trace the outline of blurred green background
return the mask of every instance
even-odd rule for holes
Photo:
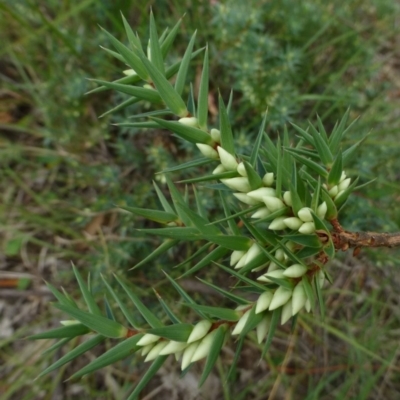
[[[162,176],[154,173],[190,159],[196,152],[193,146],[183,145],[165,132],[120,128],[112,125],[148,108],[146,104],[135,105],[98,117],[126,100],[123,96],[108,91],[84,96],[94,86],[87,78],[110,80],[121,78],[124,66],[98,47],[111,47],[98,25],[125,41],[120,11],[145,40],[151,6],[160,31],[173,25],[185,13],[180,34],[169,57],[169,64],[180,59],[193,32],[198,29],[197,46],[210,45],[210,120],[217,119],[213,110],[219,89],[226,100],[234,89],[232,122],[237,143],[243,153],[250,149],[263,112],[268,108],[268,131],[273,138],[291,120],[301,126],[320,115],[328,131],[350,106],[351,120],[360,117],[345,145],[351,145],[368,132],[372,132],[346,172],[350,176],[360,176],[361,182],[377,180],[353,196],[341,216],[342,225],[353,230],[400,231],[400,3],[390,0],[327,1],[319,0],[232,0],[136,1],[116,0],[56,1],[4,0],[0,2],[0,82],[0,399],[121,399],[147,367],[136,357],[75,382],[64,382],[71,373],[90,360],[87,356],[34,383],[37,373],[75,344],[68,343],[65,350],[41,354],[52,345],[49,341],[31,342],[15,339],[56,325],[64,316],[49,306],[50,297],[43,279],[78,296],[71,272],[71,260],[83,274],[92,273],[95,288],[101,300],[100,272],[112,281],[112,272],[126,275],[149,306],[157,307],[152,288],[156,288],[176,309],[178,296],[166,285],[161,268],[177,277],[182,272],[171,269],[195,252],[196,246],[184,244],[141,269],[127,272],[129,268],[145,257],[159,242],[152,237],[142,237],[135,229],[149,223],[120,212],[117,206],[125,204],[158,208],[152,186],[152,178],[164,189]],[[357,259],[343,254],[329,267],[335,283],[326,289],[327,320],[303,316],[292,336],[286,326],[280,330],[267,357],[259,362],[259,347],[250,336],[240,359],[235,381],[223,386],[235,343],[229,343],[216,369],[203,388],[197,391],[196,380],[200,371],[195,368],[180,381],[179,366],[171,359],[150,384],[143,398],[206,399],[400,399],[399,251],[394,249],[363,251]],[[215,305],[221,300],[191,278],[181,282],[194,297]],[[227,277],[210,268],[199,276],[227,286]],[[208,193],[203,200],[210,213],[217,212],[218,200]],[[201,72],[194,59],[190,79],[196,90]]]

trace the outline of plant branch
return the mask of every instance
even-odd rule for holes
[[[386,248],[400,247],[400,232],[390,233],[366,232],[353,232],[347,231],[342,227],[337,219],[335,219],[330,221],[333,227],[333,231],[331,233],[336,250],[341,250],[345,251],[349,248],[374,247],[388,247]]]

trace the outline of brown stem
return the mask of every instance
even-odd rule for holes
[[[333,231],[331,233],[336,250],[346,250],[349,248],[374,247],[386,247],[390,248],[395,247],[400,247],[400,232],[392,233],[363,232],[350,232],[343,229],[337,219],[335,219],[330,221],[333,227]]]

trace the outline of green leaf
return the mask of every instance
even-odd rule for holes
[[[126,319],[128,320],[132,327],[138,329],[135,319],[133,315],[128,307],[125,302],[121,300],[102,274],[101,273],[101,277],[108,290],[115,300],[120,308]]]
[[[161,327],[163,328],[154,328],[147,331],[147,332],[164,338],[169,340],[181,342],[187,342],[188,339],[193,329],[193,325],[185,323],[181,323],[177,324]]]
[[[233,136],[228,114],[224,103],[221,94],[219,94],[219,115],[220,123],[221,143],[221,147],[234,156],[235,154]]]
[[[311,308],[314,313],[315,309],[315,297],[314,292],[310,283],[307,276],[305,275],[303,275],[302,280],[305,291],[306,294],[308,299],[309,299],[311,304]]]
[[[164,77],[165,75],[163,55],[162,54],[158,37],[157,28],[155,23],[154,16],[152,11],[150,11],[150,42],[149,40],[150,48],[150,52],[151,62],[159,71]]]
[[[237,312],[228,308],[216,307],[208,306],[193,304],[184,304],[196,311],[200,311],[205,314],[210,316],[211,317],[227,321],[234,321],[234,322],[239,320],[239,316]]]
[[[370,134],[370,132],[364,136],[361,140],[357,142],[352,146],[344,151],[342,156],[343,158],[343,165],[345,165],[352,157],[355,152],[358,148],[367,138]]]
[[[180,319],[176,316],[168,305],[162,298],[158,292],[153,288],[153,290],[155,293],[163,309],[173,324],[179,324],[181,323]]]
[[[206,239],[223,247],[233,250],[246,251],[252,243],[251,239],[243,236],[225,235],[206,235],[205,237]]]
[[[301,245],[304,246],[315,248],[320,248],[323,246],[322,245],[318,238],[315,234],[308,235],[302,234],[293,234],[291,235],[287,235],[283,236],[283,238],[293,242]]]
[[[296,217],[298,216],[298,213],[301,208],[303,208],[303,203],[298,193],[298,191],[296,187],[291,183],[290,182],[289,189],[291,197],[292,204],[292,208]]]
[[[150,121],[147,121],[143,122],[128,122],[115,124],[116,126],[121,127],[130,127],[140,129],[149,128],[154,129],[158,129],[159,127],[159,125],[155,122]]]
[[[263,350],[261,358],[264,358],[270,347],[272,343],[272,341],[275,335],[276,330],[280,321],[282,307],[279,307],[279,308],[272,311],[272,315],[270,325],[265,344]]]
[[[99,118],[102,118],[110,114],[118,111],[127,107],[140,101],[140,99],[138,98],[132,97],[134,98],[129,98],[118,105],[100,115]],[[103,86],[99,87],[100,88],[101,88],[108,89]]]
[[[291,124],[300,135],[306,142],[314,147],[315,147],[314,139],[313,136],[303,129],[293,123],[291,123]]]
[[[203,63],[203,67],[199,89],[198,100],[198,105],[197,116],[200,129],[207,131],[208,107],[208,101],[209,79],[209,68],[208,51],[208,47],[206,47]]]
[[[203,372],[200,378],[198,386],[201,387],[211,372],[217,360],[224,343],[226,334],[226,326],[222,325],[217,328],[217,329],[207,358]]]
[[[113,320],[115,321],[116,319],[111,306],[106,295],[106,293],[103,298],[105,311],[106,313],[106,317],[111,320]]]
[[[49,373],[62,366],[85,353],[96,346],[104,341],[105,337],[97,334],[86,341],[82,343],[72,350],[63,356],[54,363],[44,370],[38,375],[36,379],[37,379]]]
[[[333,131],[329,138],[329,146],[333,154],[334,154],[338,151],[340,144],[342,140],[344,129],[348,119],[350,111],[349,107],[343,116],[340,122]]]
[[[245,161],[243,161],[243,163],[245,167],[250,186],[252,190],[256,190],[262,186],[262,179],[255,170],[249,162]]]
[[[192,36],[181,62],[175,83],[175,88],[176,92],[180,95],[182,94],[184,88],[188,70],[191,59],[192,54],[195,40],[197,31],[196,30]]]
[[[314,139],[314,144],[317,151],[323,164],[327,166],[331,166],[333,162],[333,156],[329,148],[328,144],[321,135],[310,122],[310,126],[311,132]]]
[[[327,133],[321,119],[317,113],[317,121],[319,132],[324,141],[324,142],[328,144],[328,138]]]
[[[238,364],[239,358],[242,352],[242,348],[244,343],[244,338],[239,338],[236,347],[236,349],[234,357],[231,363],[231,365],[227,375],[226,381],[229,382],[234,379],[234,376],[236,372],[236,368]]]
[[[148,101],[152,103],[157,103],[155,104],[161,103],[161,99],[159,95],[156,90],[140,87],[129,85],[121,84],[95,79],[90,79],[90,80],[99,84],[109,89],[112,89],[117,91],[123,93],[133,96],[142,100]],[[134,123],[129,124],[125,123],[126,124],[118,124],[124,126],[133,126]]]
[[[236,177],[238,177],[239,174],[235,171],[226,171],[228,172],[223,172],[218,174],[214,174],[202,176],[195,178],[187,179],[179,181],[179,183],[197,183],[210,181],[215,180],[226,179]],[[226,190],[230,190],[232,189],[228,189]],[[226,188],[225,184],[224,187]]]
[[[181,123],[174,121],[167,121],[155,117],[151,117],[151,120],[155,122],[160,126],[169,130],[173,132],[180,137],[185,140],[192,143],[196,143],[211,144],[212,142],[211,136],[207,133],[197,128],[185,125]]]
[[[66,313],[75,319],[79,321],[90,329],[104,336],[112,338],[120,338],[125,337],[127,332],[127,328],[120,324],[115,321],[109,319],[99,315],[96,315],[82,311],[75,307],[69,305],[61,304],[55,304],[55,307]]]
[[[251,155],[249,161],[249,162],[255,169],[258,156],[259,152],[266,125],[267,117],[267,111],[265,111],[263,119],[256,140],[252,149]]]
[[[155,235],[163,237],[166,237],[178,240],[200,240],[205,237],[199,232],[197,228],[191,227],[171,227],[169,228],[165,228],[151,229],[153,228],[145,229],[138,229],[139,232],[143,232],[147,234]]]
[[[338,213],[337,208],[334,202],[325,188],[321,187],[321,194],[322,200],[326,202],[327,206],[327,212],[325,217],[327,220],[331,220],[337,217]]]
[[[128,270],[133,270],[138,268],[151,261],[159,257],[159,256],[167,251],[179,243],[179,240],[167,239],[163,241],[163,242],[159,247],[150,253],[143,259],[131,268]]]
[[[143,337],[143,334],[137,334],[117,344],[101,355],[84,367],[72,375],[68,380],[79,378],[87,374],[91,373],[107,366],[113,364],[122,359],[126,358],[142,347],[136,346],[137,342]]]
[[[101,315],[101,313],[100,309],[96,303],[96,302],[85,283],[81,275],[73,263],[72,265],[72,269],[74,272],[75,277],[78,282],[81,291],[89,310],[92,314]],[[89,277],[88,275],[88,279],[89,281]]]
[[[148,209],[134,207],[126,206],[120,206],[119,208],[130,212],[143,217],[150,220],[164,224],[171,222],[178,222],[178,216],[174,213],[169,213],[164,211]]]
[[[315,162],[305,157],[298,154],[294,151],[293,150],[295,149],[286,149],[292,156],[302,164],[306,165],[308,167],[324,178],[327,178],[328,175],[326,169]]]
[[[209,253],[200,261],[195,265],[179,277],[181,278],[186,277],[193,274],[203,268],[210,264],[212,261],[216,261],[221,258],[227,254],[229,250],[228,249],[224,247],[218,246],[218,247],[214,249]]]
[[[242,298],[227,291],[207,281],[200,278],[196,278],[200,281],[206,285],[212,288],[222,295],[223,297],[228,299],[240,305],[246,305],[251,303],[246,299]]]
[[[240,337],[244,337],[251,331],[256,328],[256,327],[261,321],[261,320],[265,318],[266,314],[267,313],[261,313],[257,314],[255,313],[256,305],[254,305],[251,310],[248,318],[244,327],[243,328],[242,332],[240,333]]]
[[[140,313],[152,328],[156,328],[163,327],[163,325],[159,318],[154,315],[141,301],[133,292],[122,279],[121,279],[116,275],[114,275],[116,279],[125,291],[130,299],[134,304]]]
[[[320,196],[321,186],[321,179],[319,176],[318,179],[316,187],[314,188],[314,192],[312,195],[311,206],[310,208],[315,212],[316,212],[319,205]]]
[[[192,305],[196,305],[196,302],[191,298],[189,294],[186,293],[181,286],[164,271],[163,271],[167,278],[171,283],[183,299],[188,303]],[[199,311],[197,312],[202,318],[207,319],[207,318],[204,313],[203,313]]]
[[[195,159],[182,164],[178,165],[174,167],[171,167],[161,171],[161,173],[165,173],[181,171],[187,169],[200,166],[206,165],[214,162],[216,161],[206,158],[198,158],[200,159]]]
[[[332,166],[332,168],[329,172],[328,177],[328,184],[330,185],[334,185],[338,184],[342,174],[343,168],[342,156],[342,152],[340,151],[339,151]]]
[[[89,331],[88,327],[80,323],[76,323],[76,324],[65,326],[47,331],[42,333],[37,334],[27,337],[31,340],[46,339],[54,339],[67,338],[65,337],[71,338],[83,335],[88,333]],[[54,306],[58,306],[57,304]]]
[[[281,199],[282,195],[282,176],[284,172],[283,170],[282,157],[282,147],[280,138],[278,135],[277,144],[277,161],[276,182],[276,197]]]
[[[131,119],[147,118],[153,116],[161,116],[172,115],[172,113],[167,109],[163,109],[161,110],[157,110],[141,113],[136,114],[129,117]]]
[[[145,67],[143,63],[139,57],[140,53],[139,50],[136,54],[125,46],[112,35],[107,31],[101,27],[102,30],[110,40],[112,44],[115,48],[121,55],[129,66],[133,69],[142,80],[147,81],[149,77],[149,73],[147,72]]]
[[[320,311],[322,319],[322,321],[324,321],[326,312],[325,307],[324,299],[323,298],[322,291],[319,284],[317,275],[314,275],[314,285],[316,289],[317,296],[319,304]]]
[[[334,202],[337,208],[340,208],[346,201],[350,195],[355,189],[355,188],[357,185],[359,178],[357,177],[345,191],[339,196],[335,198]]]
[[[53,353],[56,350],[60,349],[73,339],[73,337],[65,337],[67,338],[63,338],[57,341],[51,346],[44,351],[42,352],[42,356]]]
[[[154,376],[161,367],[168,357],[168,355],[164,356],[160,356],[156,358],[150,367],[144,375],[137,386],[136,386],[134,390],[127,399],[128,400],[136,400],[140,392],[145,388],[148,383]]]
[[[176,207],[180,209],[181,213],[186,214],[187,219],[191,220],[191,225],[194,225],[204,236],[211,235],[211,236],[216,235],[220,235],[221,233],[219,229],[214,225],[208,225],[209,221],[191,210],[185,205],[181,203],[176,203]]]
[[[166,105],[172,112],[180,117],[186,117],[188,113],[186,106],[183,100],[171,84],[163,74],[143,55],[139,54],[140,59],[147,70],[159,94],[163,100]]]
[[[131,28],[129,24],[122,13],[121,11],[121,15],[123,22],[124,28],[130,44],[133,50],[136,51],[141,51],[143,54],[143,50],[140,41]]]
[[[171,29],[165,39],[163,40],[162,41],[160,37],[161,47],[161,51],[164,58],[165,58],[169,51],[176,37],[180,27],[182,21],[181,17],[172,29]]]
[[[76,307],[77,307],[76,303],[71,299],[63,294],[54,287],[54,286],[47,282],[46,283],[45,281],[46,285],[58,301],[62,304],[70,305]]]
[[[162,205],[162,206],[167,213],[175,214],[175,211],[171,206],[165,197],[163,193],[158,186],[155,181],[153,181],[153,185],[156,191],[158,197]]]

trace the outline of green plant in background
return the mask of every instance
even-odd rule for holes
[[[94,79],[100,86],[94,92],[110,89],[129,95],[122,105],[145,101],[152,105],[153,110],[133,116],[144,121],[120,123],[123,127],[167,129],[182,140],[197,146],[202,156],[162,172],[168,188],[168,197],[156,182],[154,188],[163,209],[159,210],[125,206],[124,210],[153,221],[163,227],[140,229],[144,233],[165,238],[162,244],[134,268],[142,267],[182,242],[202,242],[195,256],[201,259],[180,276],[187,276],[207,268],[217,268],[233,278],[230,290],[226,290],[206,279],[201,281],[223,296],[223,304],[218,307],[198,303],[182,288],[177,279],[164,272],[168,282],[176,289],[182,299],[182,306],[196,312],[198,321],[188,321],[173,311],[157,291],[157,297],[163,310],[162,316],[151,311],[123,277],[114,276],[121,290],[116,290],[105,277],[103,282],[110,296],[120,308],[116,316],[111,305],[105,298],[105,314],[101,311],[92,292],[90,276],[87,284],[75,267],[74,272],[86,306],[85,310],[65,291],[61,292],[49,284],[50,289],[58,301],[55,306],[70,316],[71,320],[62,321],[62,327],[32,336],[32,339],[60,339],[51,350],[61,347],[73,338],[84,335],[87,339],[42,372],[41,376],[82,355],[108,338],[117,339],[118,343],[72,376],[76,379],[138,352],[151,366],[127,398],[135,399],[169,356],[174,355],[185,372],[192,364],[206,358],[199,384],[204,383],[218,359],[221,349],[230,338],[235,339],[236,353],[227,378],[233,376],[245,337],[254,330],[264,358],[269,349],[278,326],[292,320],[293,327],[301,311],[326,313],[322,292],[325,281],[331,280],[326,267],[338,251],[353,248],[356,253],[361,247],[399,246],[398,235],[345,231],[339,222],[338,216],[353,191],[360,188],[357,177],[346,176],[346,166],[364,138],[348,148],[342,148],[342,142],[353,126],[347,125],[348,111],[329,133],[320,120],[304,129],[293,124],[290,133],[287,128],[274,143],[266,133],[267,112],[264,117],[250,154],[241,154],[236,147],[229,116],[232,106],[232,96],[226,105],[221,95],[218,103],[219,123],[215,126],[209,122],[209,77],[208,48],[194,49],[196,33],[192,36],[181,61],[167,67],[165,60],[179,29],[180,21],[170,30],[165,30],[159,37],[154,19],[151,13],[149,40],[146,48],[123,17],[123,21],[129,43],[128,47],[104,30],[114,48],[105,50],[126,65],[124,77],[112,82]],[[191,59],[201,54],[203,58],[198,96],[190,89],[187,100],[183,95]],[[223,218],[210,218],[202,200],[202,187],[218,191]],[[197,176],[180,182],[192,185],[192,189],[185,185],[184,194],[171,178],[172,173],[197,167]]]

